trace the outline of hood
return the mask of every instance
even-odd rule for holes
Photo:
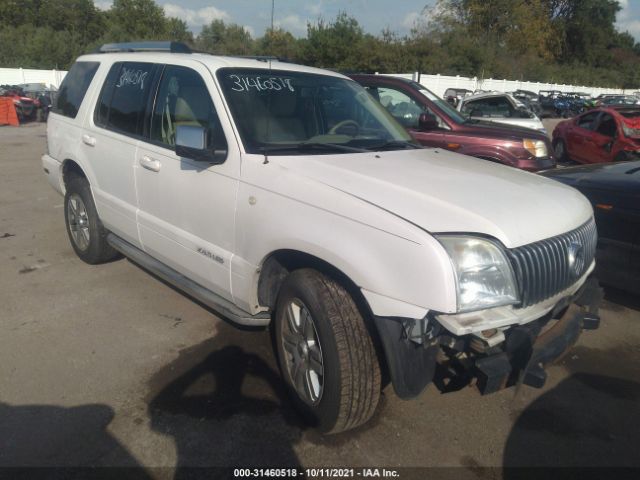
[[[560,234],[575,228],[587,221],[593,214],[591,206],[584,196],[574,189],[555,181],[509,167],[439,149],[417,149],[413,150],[336,155],[290,156],[269,157],[271,161],[295,174],[318,182],[387,211],[429,232],[464,232],[485,234],[499,239],[505,246],[512,248]]]
[[[603,191],[628,192],[640,196],[640,161],[598,164],[571,167],[547,171],[542,173],[544,176],[555,179],[569,185],[576,187],[581,187],[596,188]]]
[[[471,119],[461,126],[465,129],[461,132],[470,133],[487,137],[498,138],[519,141],[525,138],[529,138],[537,140],[542,140],[549,143],[548,136],[539,131],[529,128],[520,126],[503,124],[488,121]]]

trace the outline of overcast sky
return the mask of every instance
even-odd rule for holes
[[[436,0],[275,0],[275,14],[274,23],[299,37],[306,36],[306,23],[321,18],[331,20],[341,11],[345,11],[350,15],[355,17],[366,32],[378,34],[386,27],[399,34],[408,33],[425,6],[433,5]],[[167,14],[185,20],[192,31],[198,33],[205,24],[217,19],[244,25],[255,38],[261,36],[270,23],[271,15],[271,0],[156,0],[164,9]],[[623,31],[627,30],[640,42],[640,0],[618,0],[623,9],[618,16],[618,28]],[[108,8],[112,2],[108,0],[93,0],[99,8]]]

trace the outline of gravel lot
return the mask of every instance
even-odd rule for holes
[[[456,466],[454,478],[496,478],[481,467],[522,466],[640,466],[640,300],[608,290],[599,331],[585,332],[571,353],[561,363],[550,368],[548,385],[539,391],[525,386],[481,398],[473,388],[442,396],[432,385],[415,401],[403,402],[387,387],[374,420],[356,431],[325,438],[303,427],[284,396],[271,349],[269,333],[235,330],[205,309],[124,259],[102,266],[87,266],[74,255],[64,230],[62,200],[46,183],[39,159],[45,149],[45,126],[36,124],[19,127],[0,127],[0,361],[0,466],[136,466],[144,477],[172,478],[175,466],[301,466],[405,467]]]

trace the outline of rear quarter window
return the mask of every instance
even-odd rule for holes
[[[88,88],[99,66],[99,62],[76,62],[72,67],[65,77],[60,87],[60,89],[53,107],[54,112],[71,118],[75,118],[79,110]]]

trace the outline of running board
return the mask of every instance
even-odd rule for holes
[[[131,260],[202,303],[224,317],[233,322],[245,326],[256,327],[267,326],[272,318],[268,312],[263,312],[256,315],[252,315],[242,310],[231,302],[211,291],[194,282],[180,273],[162,263],[138,248],[110,232],[107,236],[107,242],[115,249]]]

